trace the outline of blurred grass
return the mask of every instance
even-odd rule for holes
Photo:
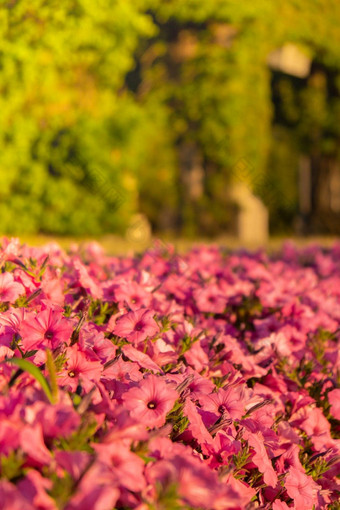
[[[304,247],[313,244],[318,244],[324,247],[331,247],[335,242],[340,242],[340,238],[335,236],[294,237],[271,237],[265,245],[255,244],[241,244],[235,237],[225,236],[218,237],[214,239],[209,238],[197,238],[196,239],[167,237],[153,238],[148,241],[138,243],[130,241],[123,237],[115,235],[106,235],[98,238],[90,237],[72,237],[56,236],[34,235],[24,235],[19,237],[21,242],[32,246],[41,246],[53,242],[57,242],[64,250],[69,250],[71,246],[75,244],[80,245],[95,241],[99,243],[108,255],[130,255],[134,253],[139,253],[152,247],[159,238],[162,245],[173,244],[178,252],[183,253],[187,251],[194,246],[201,245],[217,245],[235,250],[243,248],[253,250],[260,248],[264,248],[270,252],[279,250],[285,241],[290,241],[300,247]]]

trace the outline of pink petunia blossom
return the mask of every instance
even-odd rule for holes
[[[236,440],[231,436],[223,432],[219,431],[214,438],[212,443],[209,445],[207,445],[207,451],[211,454],[211,458],[209,460],[209,466],[214,469],[215,468],[227,464],[231,456],[236,455],[241,451],[242,447],[241,442]]]
[[[170,364],[177,364],[177,354],[174,348],[166,342],[161,338],[159,338],[154,341],[148,342],[148,346],[147,353],[154,362],[161,367]]]
[[[290,467],[288,475],[285,481],[285,486],[288,494],[294,501],[295,507],[301,510],[311,510],[316,502],[316,494],[318,486],[313,480],[313,479],[294,467]]]
[[[133,387],[123,394],[122,398],[125,406],[129,409],[132,417],[150,427],[161,427],[165,422],[166,414],[171,410],[178,397],[177,392],[170,387],[163,379],[154,375],[149,375],[140,383],[139,387]]]
[[[0,510],[8,510],[6,509],[15,510],[35,510],[35,507],[30,503],[27,500],[19,490],[14,484],[5,479],[0,479]]]
[[[211,435],[208,431],[198,410],[195,404],[187,397],[183,409],[183,413],[189,420],[188,428],[187,429],[198,442],[201,446],[202,450],[205,454],[210,454],[209,450],[208,445],[213,445],[213,439]]]
[[[110,510],[115,507],[115,506],[120,494],[117,484],[118,480],[115,474],[107,465],[97,460],[86,472],[77,485],[77,491],[65,505],[65,510]]]
[[[23,479],[18,482],[18,488],[20,492],[26,500],[36,508],[40,510],[57,510],[57,506],[55,502],[46,492],[51,489],[53,485],[53,481],[44,477],[36,470],[31,469],[26,475]]]
[[[99,331],[94,328],[88,328],[84,327],[80,330],[79,341],[79,345],[82,351],[86,352],[89,357],[94,360],[99,360],[105,363],[106,362],[115,358],[115,354],[117,350],[117,346],[112,343],[112,341],[107,338],[105,338],[103,332]]]
[[[132,440],[143,441],[148,438],[148,432],[144,424],[131,417],[129,411],[119,406],[119,410],[114,414],[115,424],[105,436],[103,439],[103,443],[108,443],[120,441],[130,442]]]
[[[263,474],[264,482],[274,488],[275,488],[278,482],[277,475],[268,456],[264,443],[262,434],[259,431],[258,433],[249,435],[248,441],[249,445],[253,448],[255,453],[252,458],[252,461],[258,468]]]
[[[205,312],[219,313],[223,313],[226,306],[226,297],[220,289],[217,284],[212,284],[204,288],[200,288],[194,291],[194,297],[198,307],[200,311]]]
[[[144,461],[134,453],[130,451],[130,448],[117,441],[116,442],[101,444],[93,444],[93,447],[97,453],[98,459],[112,468],[117,476],[120,485],[131,491],[142,491],[146,486],[144,475]]]
[[[198,372],[188,367],[187,372],[188,375],[193,375],[193,378],[188,387],[190,393],[190,397],[194,400],[199,400],[199,397],[204,394],[209,394],[213,391],[214,387],[213,383],[209,378],[200,376]]]
[[[305,418],[301,425],[301,427],[310,437],[315,448],[320,449],[326,448],[332,444],[332,439],[330,433],[330,424],[324,415],[321,409],[316,407],[311,409],[305,410],[304,414]]]
[[[143,306],[145,307],[149,307],[151,300],[151,294],[145,290],[146,289],[135,281],[127,281],[123,279],[114,283],[110,283],[104,284],[104,298],[108,300],[112,300],[112,293],[116,301],[122,304],[127,303],[130,309],[135,310],[139,309]]]
[[[55,457],[57,464],[70,474],[74,481],[78,481],[91,463],[91,457],[89,453],[84,451],[55,451]]]
[[[244,482],[235,478],[229,473],[224,479],[223,477],[223,482],[236,491],[238,495],[238,502],[246,507],[251,502],[252,498],[256,495],[256,491],[254,489]]]
[[[103,291],[101,287],[89,273],[87,267],[78,259],[73,260],[73,264],[76,274],[77,284],[83,288],[90,295],[95,299],[102,299],[103,295]]]
[[[0,424],[0,455],[9,455],[10,452],[18,448],[20,444],[20,433],[23,427],[22,423],[1,417]]]
[[[46,440],[49,441],[56,438],[67,437],[79,427],[81,419],[79,415],[74,408],[71,399],[68,395],[61,393],[58,403],[52,406],[50,404],[40,401],[35,402],[33,406],[26,408],[26,421],[33,425],[37,423],[42,426],[43,435]]]
[[[125,314],[118,319],[112,333],[118,336],[126,338],[129,341],[133,343],[139,343],[143,341],[148,337],[152,337],[159,331],[159,327],[153,318],[153,312],[142,308],[142,309],[131,311]]]
[[[38,348],[47,347],[54,349],[63,343],[68,343],[70,339],[74,326],[73,321],[64,317],[60,311],[47,308],[37,313],[32,312],[20,325],[20,330],[23,348],[27,351]]]
[[[304,473],[304,469],[299,459],[299,454],[300,450],[299,446],[295,444],[290,446],[279,458],[276,463],[277,472],[281,474],[289,470],[290,466]]]
[[[283,501],[279,500],[275,500],[272,506],[273,510],[289,510],[290,507]]]
[[[93,361],[87,358],[85,354],[79,350],[78,346],[74,345],[66,350],[67,360],[66,365],[62,372],[58,376],[58,381],[60,385],[69,387],[71,391],[75,391],[79,382],[86,392],[92,388],[95,381],[99,381],[103,368],[103,367],[99,361]]]
[[[20,252],[20,242],[18,238],[14,238],[8,239],[7,237],[3,237],[1,241],[1,249],[2,247],[0,258],[0,262],[2,263],[4,261],[8,260],[12,260],[19,256]]]
[[[203,348],[200,341],[196,341],[191,345],[190,349],[185,352],[184,355],[186,361],[188,365],[192,366],[197,372],[201,372],[204,368],[209,362],[209,358],[207,352]]]
[[[0,348],[0,362],[5,360],[6,359],[11,358],[14,356],[15,352],[7,346],[1,345]]]
[[[21,323],[23,322],[27,315],[25,308],[10,308],[9,310],[1,314],[0,319],[0,343],[9,347],[14,337],[18,338],[20,330]]]
[[[183,498],[185,502],[191,506],[203,508],[207,510],[214,510],[233,509],[240,507],[240,498],[236,487],[233,487],[219,483],[215,472],[208,469],[206,465],[202,463],[196,458],[188,455],[184,457],[181,455],[176,455],[173,460],[177,469],[179,482],[178,487],[179,495]]]
[[[114,360],[114,362],[107,367],[104,368],[102,376],[102,380],[106,381],[105,380],[117,382],[121,382],[129,384],[133,381],[133,382],[137,382],[143,379],[143,375],[140,371],[139,367],[137,363],[133,362],[124,361],[121,356]]]
[[[12,273],[5,272],[0,274],[0,302],[13,302],[21,295],[25,293],[25,289],[22,284],[15,281]]]
[[[204,409],[215,413],[219,415],[227,412],[231,418],[236,419],[240,419],[244,415],[245,411],[245,407],[243,393],[243,387],[241,386],[233,387],[235,386],[231,386],[226,389],[221,389],[217,392],[209,395],[200,397],[200,402]]]
[[[63,290],[63,280],[58,276],[50,270],[46,270],[43,276],[42,281],[41,287],[45,296],[46,296],[48,300],[54,304],[58,305],[63,306],[65,301],[65,296]]]
[[[51,452],[47,448],[44,441],[41,424],[38,423],[33,426],[25,426],[22,430],[20,434],[20,445],[23,451],[27,454],[29,458],[34,464],[39,466],[44,464],[48,465],[51,461]]]
[[[329,402],[331,406],[330,411],[333,417],[339,420],[340,420],[340,389],[334,389],[328,393]]]
[[[139,366],[147,369],[152,371],[156,373],[161,373],[162,371],[158,365],[146,354],[136,349],[130,345],[124,345],[122,349],[124,355],[132,361],[137,362]]]

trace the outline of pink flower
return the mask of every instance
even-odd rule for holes
[[[134,281],[130,281],[122,280],[112,285],[113,289],[115,300],[121,303],[126,302],[132,310],[140,309],[142,305],[148,307],[150,303],[152,294],[148,292],[140,285]],[[104,298],[110,301],[110,296],[109,292],[110,288],[106,285],[104,285]]]
[[[122,398],[126,407],[130,410],[131,416],[141,422],[150,427],[160,427],[165,423],[166,415],[172,408],[178,397],[177,392],[170,387],[162,378],[154,375],[149,375],[140,383],[139,387],[133,387],[123,394]]]
[[[210,454],[210,451],[208,449],[208,445],[213,445],[213,439],[206,427],[201,417],[195,404],[187,397],[183,409],[183,413],[189,420],[188,429],[192,435],[198,442],[201,446],[204,453],[206,454]]]
[[[102,299],[103,295],[102,289],[97,283],[90,275],[86,266],[78,259],[73,260],[73,265],[75,269],[77,277],[77,282],[81,287],[85,289],[87,293],[95,299]]]
[[[214,438],[212,444],[207,447],[207,449],[212,456],[209,461],[209,465],[211,468],[215,468],[227,463],[229,458],[233,455],[237,455],[241,450],[241,445],[240,441],[235,441],[233,437],[226,434],[226,433],[219,431]]]
[[[13,302],[21,295],[25,293],[25,289],[23,285],[15,281],[12,273],[5,272],[5,273],[0,274],[0,302]]]
[[[312,478],[303,473],[299,470],[293,467],[290,467],[288,475],[285,482],[285,486],[288,494],[294,501],[294,506],[300,510],[311,510],[316,502],[316,491],[319,486],[314,482]]]
[[[85,473],[77,487],[77,491],[67,503],[64,510],[109,510],[115,507],[115,506],[120,494],[117,484],[117,480],[116,476],[110,468],[105,464],[97,460]]]
[[[195,341],[191,346],[189,350],[184,353],[185,361],[190,365],[198,372],[203,371],[204,367],[208,365],[209,361],[208,355],[202,347],[200,341]]]
[[[11,358],[13,357],[15,353],[14,352],[13,350],[6,346],[1,345],[0,348],[0,362],[6,359]]]
[[[98,455],[98,459],[104,463],[112,467],[119,481],[119,484],[124,487],[133,492],[136,491],[138,492],[143,490],[146,485],[144,475],[144,461],[130,450],[131,449],[117,441],[109,444],[93,444],[93,447]]]
[[[256,495],[256,491],[246,483],[240,480],[235,478],[229,473],[224,481],[227,485],[237,493],[238,497],[238,501],[239,505],[246,507],[250,503],[252,498]]]
[[[51,453],[47,448],[44,442],[41,424],[36,423],[34,426],[25,426],[20,434],[20,445],[22,449],[28,456],[32,460],[34,464],[41,465],[50,463],[52,458]]]
[[[334,389],[328,393],[329,402],[331,406],[330,411],[333,417],[334,417],[339,420],[340,420],[340,389]]]
[[[60,466],[72,476],[73,480],[77,481],[85,471],[87,467],[91,461],[91,457],[89,453],[84,451],[61,451],[59,450],[55,452],[55,458],[59,466]]]
[[[57,510],[57,506],[54,500],[48,495],[46,491],[51,489],[53,484],[51,480],[43,477],[38,471],[34,470],[30,470],[23,479],[19,481],[18,488],[24,498],[34,506],[34,508],[39,508],[39,510]]]
[[[272,507],[273,509],[274,510],[289,510],[290,507],[284,502],[280,500],[275,500]]]
[[[80,423],[80,415],[76,412],[68,395],[61,395],[68,398],[62,398],[60,402],[52,406],[40,401],[34,405],[34,413],[35,411],[34,423],[41,424],[44,437],[48,440],[61,437],[67,437],[79,427]],[[28,409],[31,414],[33,411],[32,407]]]
[[[44,273],[41,285],[43,292],[50,302],[58,305],[63,306],[65,298],[63,291],[63,282],[57,275],[52,273],[50,270],[46,270],[46,272]]]
[[[258,433],[249,435],[248,442],[250,446],[254,449],[255,453],[252,458],[252,462],[258,467],[259,471],[263,473],[264,482],[274,488],[275,488],[278,482],[277,474],[274,470],[271,462],[269,458],[265,447],[263,437],[259,431]]]
[[[13,339],[13,336],[19,335],[20,328],[21,322],[25,319],[26,315],[25,308],[10,308],[9,310],[1,314],[0,319],[0,332],[1,344],[9,347]]]
[[[54,349],[64,342],[68,344],[74,327],[72,320],[64,318],[61,312],[50,308],[34,314],[30,314],[28,318],[21,323],[20,330],[23,346],[26,351],[44,347],[49,347]]]
[[[99,360],[105,363],[109,360],[114,359],[117,348],[117,346],[113,344],[111,340],[105,338],[103,333],[98,331],[94,328],[90,329],[83,327],[80,331],[79,345],[82,351],[86,352],[86,353],[90,358],[95,360]]]
[[[132,381],[136,382],[142,380],[143,376],[139,369],[138,363],[124,361],[121,357],[115,359],[115,361],[106,368],[104,370],[102,376],[102,380],[106,380],[116,382],[128,383],[128,384]]]
[[[128,410],[124,409],[114,415],[115,420],[115,424],[105,436],[103,441],[106,445],[106,443],[121,441],[130,442],[130,440],[142,441],[148,439],[148,432],[146,429],[144,424],[131,417]],[[121,406],[118,408],[121,409]]]
[[[205,312],[219,313],[223,313],[226,306],[227,299],[220,289],[216,284],[212,284],[204,288],[200,288],[194,291],[194,297],[198,307],[200,311]]]
[[[20,492],[16,486],[5,479],[0,480],[0,510],[4,510],[8,509],[13,510],[35,510],[35,509]]]
[[[176,467],[178,479],[178,493],[189,506],[200,507],[209,510],[221,510],[241,508],[239,493],[232,487],[219,483],[216,473],[208,469],[206,465],[199,461],[199,459],[191,456],[176,455],[173,461]]]
[[[330,424],[324,415],[320,408],[305,409],[305,414],[306,418],[301,425],[301,427],[311,438],[312,442],[314,446],[317,450],[324,448],[331,445],[332,439],[330,433]]]
[[[159,330],[158,326],[153,317],[153,312],[142,308],[138,310],[128,312],[119,318],[112,332],[117,336],[126,338],[129,342],[138,343],[144,341],[148,337],[153,337]]]
[[[22,424],[17,422],[17,421],[13,423],[13,420],[6,419],[1,415],[0,424],[0,456],[4,455],[5,456],[9,455],[11,451],[17,449],[20,443],[20,431],[22,427]]]
[[[188,375],[192,374],[194,377],[192,381],[187,388],[190,390],[190,396],[193,400],[198,399],[203,394],[208,394],[212,392],[214,388],[214,384],[208,378],[200,376],[198,372],[188,367],[187,373]]]
[[[245,407],[243,399],[243,388],[240,386],[235,387],[231,386],[226,389],[221,389],[216,393],[212,393],[209,395],[200,397],[200,402],[204,409],[208,411],[214,412],[216,414],[221,414],[228,412],[231,418],[236,419],[240,419],[244,415],[245,411]]]
[[[74,392],[79,384],[79,382],[86,392],[92,388],[95,381],[99,381],[103,368],[100,362],[89,360],[83,352],[79,351],[77,344],[67,349],[67,359],[66,366],[59,376],[58,381],[61,386],[68,386]]]
[[[168,364],[177,364],[177,354],[174,348],[166,342],[161,338],[159,338],[154,341],[148,343],[148,350],[147,352],[154,362],[158,364],[160,367],[164,366]]]
[[[1,239],[1,250],[0,261],[2,262],[8,260],[12,260],[19,256],[20,244],[20,242],[18,238],[13,238],[9,239],[5,237]]]
[[[140,371],[138,364],[134,362],[126,362],[120,357],[115,360],[113,364],[104,369],[101,377],[101,381],[108,392],[112,392],[116,400],[121,402],[121,395],[131,387],[130,383],[139,381],[143,379],[143,375]]]
[[[292,466],[298,470],[304,473],[304,469],[299,459],[299,453],[300,449],[298,445],[295,444],[290,446],[279,458],[276,463],[276,467],[279,473],[283,473],[287,471]]]
[[[162,372],[159,366],[146,354],[136,349],[130,345],[124,345],[122,348],[123,353],[127,357],[132,361],[136,362],[142,367],[152,371],[158,373]]]

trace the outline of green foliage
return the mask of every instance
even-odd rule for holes
[[[58,509],[63,509],[66,505],[71,497],[75,489],[75,483],[70,474],[65,471],[63,477],[58,476],[55,472],[50,472],[46,470],[46,476],[51,480],[53,484],[52,488],[48,491],[50,496],[55,500]]]
[[[119,96],[118,92],[123,86],[125,74],[133,65],[133,52],[141,35],[152,35],[153,29],[150,19],[142,11],[145,6],[143,1],[123,0],[67,0],[62,2],[41,0],[8,0],[0,4],[0,108],[2,113],[0,121],[0,208],[3,232],[52,232],[62,234],[69,232],[77,234],[107,231],[122,226],[132,212],[135,201],[134,190],[130,182],[133,178],[120,155],[123,143],[129,139],[128,126],[122,125],[122,134],[117,133],[118,122],[111,124],[129,102],[124,94]],[[121,214],[113,214],[119,205]]]
[[[18,366],[20,370],[28,372],[40,385],[50,403],[55,404],[55,390],[53,394],[50,387],[50,386],[47,380],[44,376],[39,368],[31,362],[25,359],[21,358],[13,358],[6,360],[6,362]]]
[[[301,154],[339,159],[338,151],[340,102],[339,98],[340,38],[337,21],[340,14],[340,4],[329,0],[272,2],[261,0],[238,2],[230,0],[161,0],[4,0],[0,5],[0,209],[3,233],[21,233],[94,234],[124,229],[134,211],[143,211],[156,229],[167,230],[179,229],[186,234],[216,234],[230,228],[233,209],[229,192],[230,184],[241,180],[259,195],[269,208],[273,225],[282,230],[297,214],[297,173]],[[268,54],[288,42],[294,43],[313,59],[311,76],[303,80],[270,70],[267,64]],[[241,176],[240,162],[246,162],[245,173]]]
[[[60,437],[60,438],[55,440],[55,446],[60,449],[67,451],[86,451],[89,453],[93,453],[93,449],[91,444],[94,440],[94,435],[97,429],[98,425],[96,421],[92,418],[90,414],[88,414],[82,418],[82,422],[79,428],[74,432],[67,438]]]
[[[57,380],[57,369],[51,352],[48,348],[46,351],[46,366],[47,370],[48,370],[50,383],[52,400],[54,403],[58,402],[59,396],[59,390]]]
[[[178,493],[178,488],[176,483],[170,481],[165,487],[160,483],[157,484],[157,500],[155,504],[151,503],[148,504],[148,508],[151,510],[193,510],[193,508],[185,503]],[[199,508],[196,510],[200,510]]]
[[[173,439],[182,434],[187,427],[189,423],[188,419],[183,413],[183,403],[179,399],[175,404],[172,410],[167,414],[166,421],[172,425],[171,439]]]
[[[184,335],[183,339],[181,339],[180,344],[180,355],[182,355],[189,350],[194,343],[199,340],[199,336],[193,337],[188,336],[190,335]]]
[[[24,462],[24,458],[22,453],[13,451],[6,456],[2,454],[0,457],[0,478],[11,480],[14,480],[22,475],[23,471]]]
[[[244,473],[242,471],[243,467],[247,464],[250,456],[249,447],[244,445],[242,449],[237,455],[233,455],[233,463],[235,467],[236,471],[240,472],[239,473],[235,478],[242,477]]]
[[[297,2],[290,0],[283,5],[263,0],[236,3],[230,0],[214,0],[210,2],[170,0],[165,2],[154,2],[152,8],[160,34],[145,47],[140,47],[140,84],[138,89],[141,103],[146,107],[161,110],[168,121],[163,127],[162,140],[166,149],[160,153],[168,158],[168,169],[173,165],[172,174],[177,182],[179,215],[173,214],[185,233],[203,232],[213,234],[230,227],[231,208],[226,207],[230,198],[228,191],[231,182],[243,181],[259,195],[269,208],[273,225],[282,230],[297,214],[297,174],[300,155],[313,149],[316,139],[322,141],[321,154],[334,154],[339,135],[337,119],[340,105],[337,91],[329,101],[329,90],[339,91],[339,53],[333,41],[339,41],[339,32],[334,21],[340,13],[340,7],[334,2],[314,1],[312,7],[308,1]],[[278,72],[279,85],[274,104],[272,100],[272,74],[266,62],[269,52],[288,42],[295,43],[319,65],[326,67],[321,78],[313,71],[308,80],[295,79]],[[201,168],[201,190],[193,197],[189,165]],[[165,198],[168,210],[175,201],[172,183]],[[149,204],[153,201],[146,189],[142,203],[146,213],[150,214]],[[246,176],[240,176],[239,161],[247,161]],[[278,118],[277,107],[282,107]],[[151,216],[156,224],[159,218]],[[169,144],[173,149],[172,154],[168,150]],[[332,34],[333,39],[327,36],[327,31]]]

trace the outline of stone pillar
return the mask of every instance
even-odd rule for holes
[[[232,186],[231,195],[232,200],[237,204],[237,209],[236,227],[237,237],[241,243],[248,245],[261,246],[267,243],[269,235],[269,217],[268,210],[261,200],[253,194],[246,184],[242,183],[237,183]]]

